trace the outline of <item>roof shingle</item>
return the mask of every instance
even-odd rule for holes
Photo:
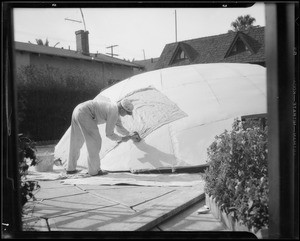
[[[231,62],[245,63],[254,62],[265,62],[264,49],[264,27],[257,27],[241,32],[231,32],[224,34],[206,37],[183,41],[178,43],[171,43],[166,45],[154,69],[166,68],[171,66],[191,64],[204,63]],[[249,46],[255,53],[244,52],[234,55],[227,57],[226,53],[227,53],[231,46],[234,40],[239,35]],[[190,58],[190,61],[184,60],[182,62],[170,63],[176,50],[179,46],[183,49]]]

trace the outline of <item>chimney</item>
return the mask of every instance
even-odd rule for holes
[[[80,52],[85,55],[89,55],[89,45],[88,36],[89,32],[87,31],[80,30],[75,32],[76,36],[76,48],[78,52]]]

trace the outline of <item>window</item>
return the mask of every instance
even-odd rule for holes
[[[241,39],[237,39],[237,40],[231,52],[231,54],[235,54],[243,52],[248,50],[247,46],[244,43]]]
[[[230,56],[244,52],[248,52],[250,55],[252,52],[250,48],[248,48],[248,47],[241,38],[237,38],[234,44],[234,45],[230,51],[229,54],[226,55],[226,57]]]
[[[181,49],[180,48],[176,55],[175,60],[175,61],[184,60],[182,59],[187,59],[187,54],[186,56],[185,52]]]

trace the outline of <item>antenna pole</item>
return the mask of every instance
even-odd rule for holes
[[[177,18],[176,9],[175,12],[175,42],[177,42]]]
[[[114,54],[113,52],[113,48],[119,45],[113,45],[106,48],[111,48],[111,53],[107,53],[105,54],[109,54],[112,56],[110,57],[118,56],[118,54]]]
[[[85,32],[86,31],[86,27],[83,13],[81,7],[80,10],[83,21],[84,25]]]

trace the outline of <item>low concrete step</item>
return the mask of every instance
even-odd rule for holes
[[[206,204],[204,199],[192,205],[186,209],[163,222],[156,226],[152,231],[189,231],[193,232],[195,231],[199,232],[203,231],[207,232],[208,231],[214,232],[225,231],[229,231],[224,225],[221,221],[216,219],[211,212],[199,214],[198,210]]]

